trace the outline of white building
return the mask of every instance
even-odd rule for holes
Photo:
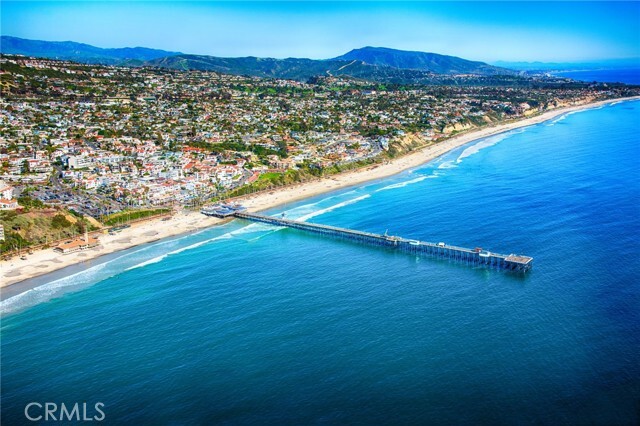
[[[86,156],[68,156],[67,159],[67,166],[71,169],[83,168],[90,167],[93,162],[93,158]]]
[[[0,198],[7,199],[12,199],[13,197],[13,187],[5,183],[4,181],[0,180]]]

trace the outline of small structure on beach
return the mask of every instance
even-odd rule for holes
[[[207,216],[211,216],[219,218],[225,218],[230,217],[236,214],[236,213],[246,211],[246,207],[243,206],[237,203],[218,203],[213,205],[203,206],[201,210],[201,213]]]
[[[90,236],[85,232],[84,237],[75,238],[75,239],[63,242],[54,248],[54,250],[63,254],[66,254],[84,250],[95,247],[99,244],[98,239]]]

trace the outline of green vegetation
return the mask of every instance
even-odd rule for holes
[[[22,162],[21,169],[21,174],[25,175],[30,173],[29,161],[25,160]]]
[[[52,219],[51,224],[54,229],[58,229],[67,228],[73,224],[62,214],[56,214]]]
[[[5,229],[5,240],[0,243],[0,254],[4,254],[11,251],[17,250],[28,247],[30,245],[28,241],[23,238],[19,233],[14,231]]]
[[[18,198],[17,200],[20,206],[24,207],[25,211],[26,212],[27,212],[32,209],[41,209],[45,207],[44,203],[41,201],[37,199],[25,195]]]
[[[92,231],[98,228],[94,227],[83,217],[76,216],[65,210],[39,209],[32,206],[29,210],[19,213],[15,211],[0,211],[0,223],[4,226],[5,236],[5,241],[0,243],[2,253],[24,249],[34,246],[49,243],[58,240],[75,236],[87,231]]]
[[[210,57],[187,55],[157,60],[158,66],[170,68],[174,59],[181,69],[216,70],[221,72],[179,71],[159,68],[109,67],[58,61],[30,60],[0,53],[6,72],[0,75],[0,87],[7,102],[1,109],[16,119],[0,124],[0,136],[8,142],[0,150],[6,156],[0,163],[2,173],[23,174],[22,182],[39,182],[16,187],[24,213],[43,213],[44,204],[35,198],[49,200],[51,193],[61,192],[60,199],[93,216],[128,208],[132,209],[105,217],[108,226],[168,212],[164,209],[135,210],[131,207],[161,202],[154,189],[167,183],[167,196],[193,207],[213,194],[223,198],[276,188],[379,163],[472,128],[513,121],[525,115],[537,114],[550,107],[588,99],[616,98],[640,93],[640,87],[572,82],[563,78],[539,77],[531,78],[515,75],[437,75],[422,70],[366,65],[354,59],[325,61],[230,58],[221,61]],[[83,216],[73,212],[50,209],[40,227],[60,236],[86,229]],[[60,177],[64,149],[58,141],[70,140],[74,146],[96,160],[93,164]],[[256,170],[289,168],[293,162],[281,158],[297,159],[296,169],[263,175],[252,184],[230,190]],[[13,242],[36,241],[28,227],[18,226]],[[383,60],[381,52],[405,60],[405,52],[368,51]],[[278,75],[309,82],[274,80]],[[219,174],[228,173],[236,178],[231,182]],[[49,176],[47,187],[34,189]],[[430,57],[422,56],[425,66],[430,66]],[[95,172],[108,178],[92,179]]]
[[[123,211],[109,215],[103,221],[104,225],[112,226],[129,222],[135,220],[168,213],[171,211],[166,208],[161,208],[159,209],[137,210],[129,210]]]
[[[306,163],[298,164],[299,170],[289,170],[283,173],[270,172],[261,175],[260,178],[251,184],[243,186],[232,191],[221,194],[214,200],[221,200],[245,195],[256,192],[263,191],[297,183],[304,182],[322,177],[334,175],[339,173],[364,167],[379,163],[381,158],[363,160],[342,164],[335,164],[330,166],[324,167],[314,164]]]
[[[193,147],[205,149],[213,153],[223,153],[226,151],[237,151],[235,152],[250,151],[262,158],[264,158],[268,155],[277,155],[281,157],[286,157],[286,143],[283,151],[283,147],[279,146],[280,150],[273,150],[257,144],[250,144],[246,145],[240,142],[227,141],[213,144],[204,142],[199,142],[193,141],[188,144]]]

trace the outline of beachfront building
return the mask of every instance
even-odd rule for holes
[[[61,243],[53,249],[63,254],[66,254],[84,250],[95,247],[99,244],[98,239],[85,234],[85,237],[78,238]]]

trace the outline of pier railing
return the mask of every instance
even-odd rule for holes
[[[299,221],[245,212],[237,212],[232,215],[242,219],[278,226],[293,228],[331,237],[343,239],[365,244],[386,247],[409,253],[453,260],[473,265],[484,266],[509,271],[526,272],[532,268],[533,257],[519,255],[506,255],[495,253],[480,249],[471,249],[449,245],[442,243],[433,243],[407,239],[395,236],[383,235],[330,226]]]

